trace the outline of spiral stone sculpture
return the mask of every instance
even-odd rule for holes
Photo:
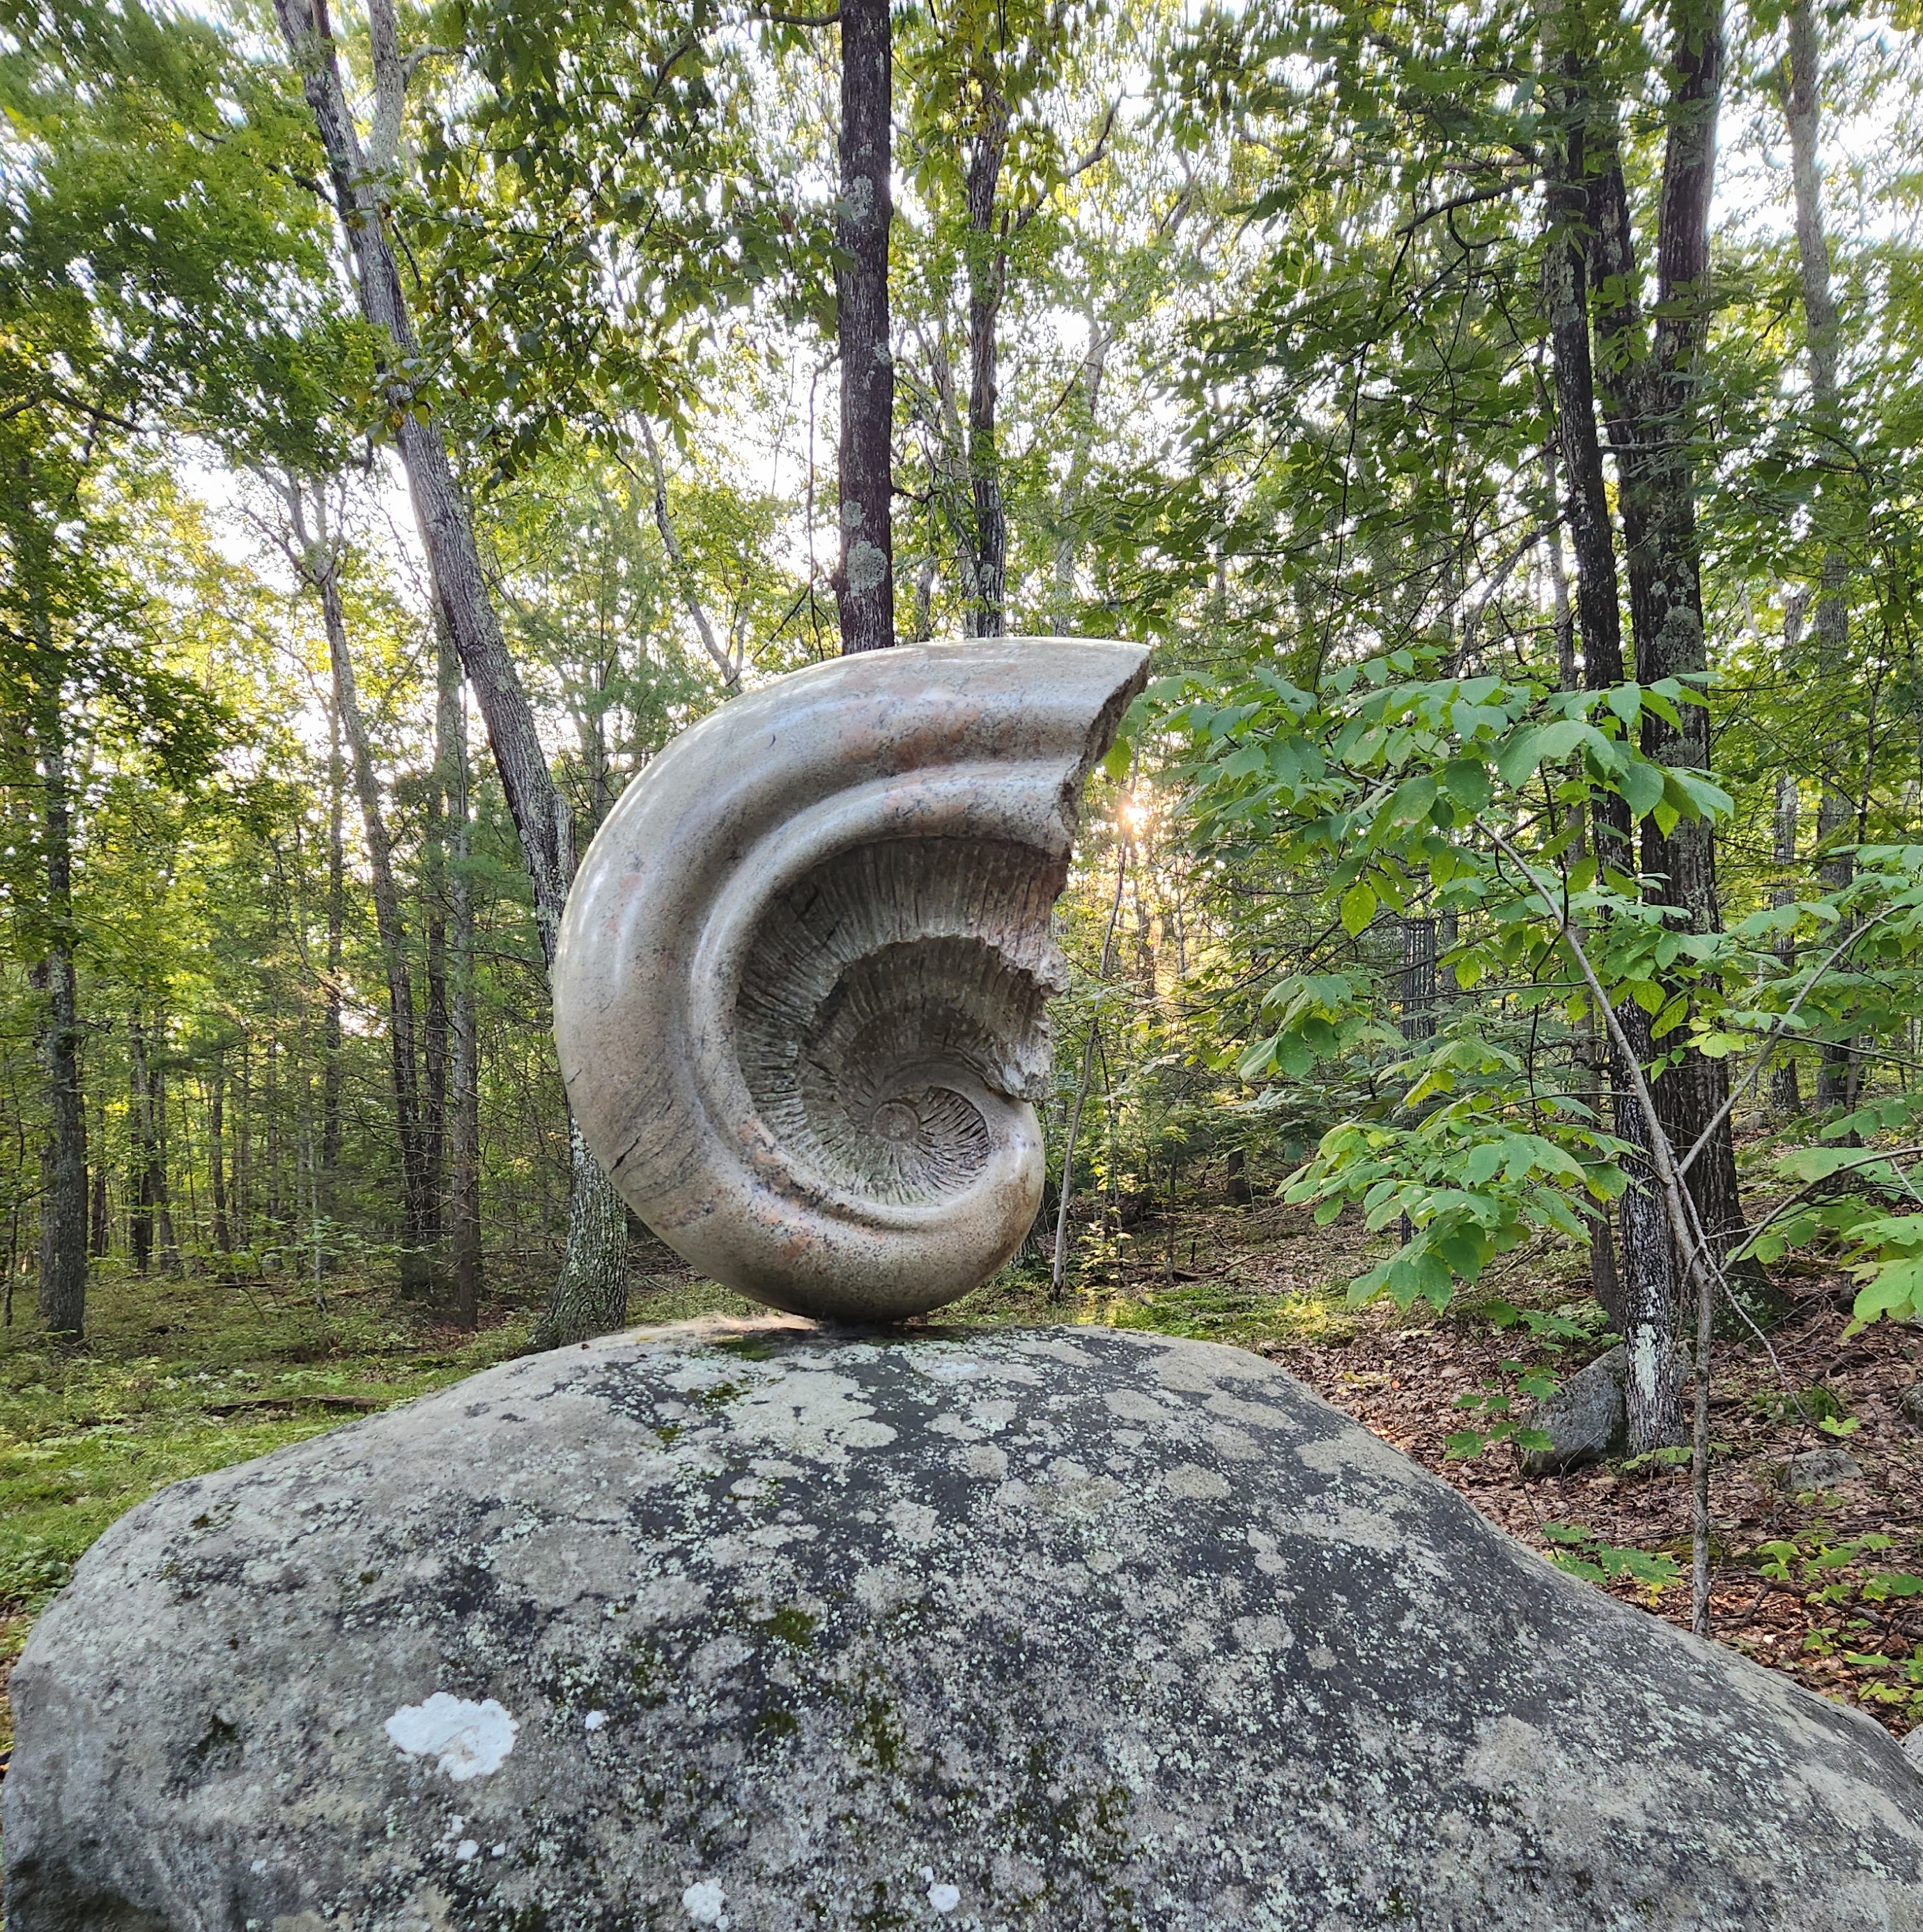
[[[1052,1062],[1045,1005],[1066,983],[1049,913],[1065,882],[1082,789],[1144,680],[1147,652],[1123,643],[1010,638],[900,647],[822,663],[736,699],[674,741],[628,788],[582,862],[562,923],[554,979],[556,1037],[569,1100],[590,1148],[641,1219],[697,1269],[766,1305],[833,1321],[888,1321],[926,1311],[978,1286],[1015,1252],[1040,1207],[1044,1158],[1034,1102],[1046,1094]]]

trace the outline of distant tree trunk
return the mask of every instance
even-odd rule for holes
[[[986,638],[1005,633],[1006,524],[998,449],[998,323],[1006,278],[1007,216],[997,208],[998,186],[1009,135],[1009,112],[991,80],[986,82],[981,123],[966,141],[965,196],[968,232],[970,387],[968,413],[968,457],[974,520],[974,570],[975,594],[969,622],[970,634]]]
[[[228,1212],[224,1129],[225,1069],[224,1054],[217,1051],[209,1085],[208,1101],[209,1169],[213,1214],[212,1235],[215,1250],[224,1256],[232,1252],[232,1244]]]
[[[345,781],[338,709],[330,700],[328,710],[330,734],[326,994],[322,1030],[322,1160],[328,1212],[338,1213],[338,1171],[342,1150],[341,1066],[343,1004],[342,975],[345,903],[344,806]]]
[[[447,814],[453,827],[449,867],[450,1021],[451,1051],[448,1148],[449,1261],[456,1319],[470,1330],[477,1325],[482,1274],[479,1161],[478,1057],[474,951],[475,921],[470,865],[471,822],[464,694],[458,681],[458,664],[447,663],[452,647],[442,630],[440,686],[448,712],[441,736],[447,752]]]
[[[104,1096],[96,1100],[94,1126],[90,1144],[93,1156],[89,1216],[88,1253],[91,1258],[104,1258],[112,1252],[112,1228],[108,1165],[104,1155],[107,1143]]]
[[[1773,857],[1780,868],[1793,868],[1797,857],[1799,795],[1796,778],[1787,772],[1778,775],[1775,800]],[[1779,1049],[1772,1073],[1772,1101],[1778,1112],[1792,1116],[1801,1112],[1798,1066],[1793,1052],[1787,1047]],[[1793,938],[1786,933],[1778,938],[1775,949],[1780,964],[1786,975],[1795,968],[1796,947]],[[1791,886],[1785,883],[1772,889],[1772,904],[1779,909],[1793,902],[1797,895]]]
[[[1252,1198],[1252,1190],[1246,1175],[1246,1150],[1240,1148],[1231,1148],[1226,1159],[1225,1197],[1229,1205],[1247,1205]]]
[[[28,976],[39,999],[35,1040],[45,1082],[46,1123],[40,1158],[38,1307],[47,1331],[65,1340],[78,1340],[85,1329],[88,1202],[86,1124],[80,1058],[81,1040],[72,885],[73,812],[64,706],[68,695],[54,643],[49,606],[34,595],[31,619],[38,696],[32,721],[41,787],[40,837],[46,890],[40,952]],[[44,592],[52,575],[50,560],[43,546],[38,554],[15,558],[22,580]]]
[[[146,1276],[152,1264],[154,1235],[151,1146],[153,1130],[145,1036],[137,1005],[128,1020],[129,1058],[128,1158],[127,1196],[129,1204],[129,1249],[136,1274]]]
[[[1603,692],[1623,682],[1624,663],[1614,537],[1596,422],[1596,399],[1588,317],[1587,267],[1582,239],[1588,221],[1585,192],[1592,103],[1582,78],[1583,49],[1576,45],[1551,49],[1559,84],[1553,96],[1562,138],[1548,144],[1550,238],[1545,253],[1545,293],[1556,378],[1558,425],[1568,491],[1568,517],[1577,569],[1576,597],[1586,686]],[[1650,1162],[1648,1132],[1635,1096],[1630,1068],[1612,1052],[1611,1082],[1614,1132],[1634,1150],[1624,1164],[1630,1184],[1621,1202],[1622,1329],[1631,1361],[1626,1392],[1632,1442],[1644,1451],[1682,1439],[1679,1385],[1672,1350],[1674,1302],[1670,1236]],[[1626,802],[1612,795],[1596,799],[1590,828],[1598,866],[1622,889],[1633,890],[1631,824]],[[1648,1016],[1627,1000],[1618,1015],[1632,1054],[1646,1066],[1651,1054]],[[1552,15],[1554,34],[1568,34],[1572,10],[1564,5]]]
[[[302,488],[293,483],[285,492],[302,571],[320,598],[332,676],[334,710],[344,736],[358,800],[370,874],[376,926],[388,992],[392,1088],[402,1176],[403,1235],[400,1274],[404,1292],[417,1295],[426,1292],[431,1275],[429,1192],[420,1104],[413,997],[407,943],[378,778],[361,710],[340,591],[339,557],[326,527],[321,500],[316,498],[315,526],[310,530]]]
[[[423,887],[426,904],[427,998],[423,1028],[424,1093],[422,1128],[425,1235],[431,1250],[438,1252],[444,1231],[449,1033],[447,944],[447,800],[449,790],[450,712],[458,700],[459,676],[456,655],[437,635],[436,728],[434,769],[427,801]]]
[[[166,1080],[164,1065],[156,1062],[149,1053],[148,1080],[152,1131],[148,1148],[150,1165],[147,1194],[152,1209],[156,1245],[164,1274],[172,1276],[180,1273],[181,1259],[171,1208],[170,1153],[166,1104]],[[165,1048],[165,1026],[156,1015],[156,1027],[149,1046]]]
[[[840,558],[836,578],[844,652],[887,647],[895,644],[892,460],[894,386],[888,284],[892,197],[892,53],[890,0],[842,0],[841,8],[841,194],[837,211],[836,275],[841,410],[838,457]]]
[[[1790,140],[1800,284],[1804,311],[1813,425],[1826,467],[1843,455],[1844,429],[1838,376],[1840,326],[1831,286],[1831,262],[1822,209],[1819,146],[1821,110],[1820,28],[1810,0],[1798,0],[1790,9],[1785,114]],[[1826,546],[1814,614],[1817,662],[1812,687],[1818,704],[1830,702],[1846,670],[1849,628],[1847,559],[1842,548],[1833,541]],[[1845,890],[1853,877],[1853,855],[1836,849],[1854,815],[1843,779],[1843,748],[1834,733],[1826,744],[1816,830],[1821,886],[1826,892]],[[1846,1045],[1827,1042],[1821,1049],[1816,1098],[1818,1108],[1832,1111],[1853,1102],[1853,1058]]]
[[[239,1062],[236,1086],[236,1129],[235,1139],[231,1211],[236,1249],[244,1252],[250,1246],[252,1191],[254,1185],[254,1094],[252,1085],[250,1042],[244,1032],[239,1041]]]
[[[550,968],[574,860],[572,827],[551,773],[530,707],[490,603],[471,524],[455,484],[444,431],[416,388],[418,349],[382,202],[382,183],[399,130],[406,76],[392,0],[370,0],[368,16],[377,98],[376,126],[392,129],[370,162],[364,156],[345,97],[332,34],[310,0],[274,0],[280,25],[320,134],[340,218],[351,244],[362,313],[382,347],[378,386],[398,424],[396,436],[434,587],[487,728],[494,759],[530,876],[536,927],[545,961]],[[533,1346],[550,1347],[621,1327],[626,1310],[626,1224],[616,1196],[571,1125],[572,1184],[568,1252]]]

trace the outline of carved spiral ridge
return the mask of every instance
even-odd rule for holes
[[[940,1305],[986,1280],[1016,1250],[1039,1208],[1044,1168],[1035,1102],[1047,1094],[1052,1059],[1046,1003],[1066,984],[1049,915],[1065,881],[1082,785],[1144,679],[1147,652],[1129,644],[1054,639],[999,639],[904,647],[823,663],[736,699],[674,741],[628,788],[582,862],[562,923],[554,979],[555,1031],[569,1100],[589,1145],[640,1218],[696,1268],[760,1302],[804,1314],[850,1321],[895,1319]]]

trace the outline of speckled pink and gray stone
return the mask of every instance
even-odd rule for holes
[[[38,1626],[13,1681],[20,1738],[4,1796],[8,1932],[614,1932],[946,1926],[976,1932],[1342,1932],[1391,1925],[1436,1932],[1902,1932],[1923,1924],[1923,1778],[1869,1721],[1562,1576],[1500,1534],[1452,1492],[1251,1354],[1102,1330],[869,1341],[767,1325],[734,1337],[626,1339],[526,1360],[334,1434],[166,1491],[107,1533]]]
[[[1066,983],[1049,915],[1065,881],[1082,786],[1144,680],[1147,652],[1127,644],[1005,638],[867,653],[813,666],[734,700],[676,740],[632,784],[596,838],[571,891],[554,974],[555,1031],[567,1093],[589,1145],[640,1217],[701,1272],[769,1305],[829,1319],[886,1321],[926,1311],[974,1288],[1009,1259],[1035,1220],[1044,1166],[1034,1100],[1047,1094],[1052,1065],[1045,1004]]]

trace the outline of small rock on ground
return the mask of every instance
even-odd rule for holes
[[[1624,1384],[1628,1361],[1627,1349],[1619,1346],[1585,1366],[1537,1405],[1527,1426],[1545,1432],[1552,1438],[1550,1448],[1522,1451],[1521,1464],[1526,1476],[1558,1474],[1626,1453],[1628,1444]]]
[[[1864,1478],[1862,1466],[1855,1457],[1838,1448],[1825,1447],[1804,1451],[1790,1459],[1785,1472],[1784,1486],[1792,1492],[1821,1492],[1860,1482]]]

